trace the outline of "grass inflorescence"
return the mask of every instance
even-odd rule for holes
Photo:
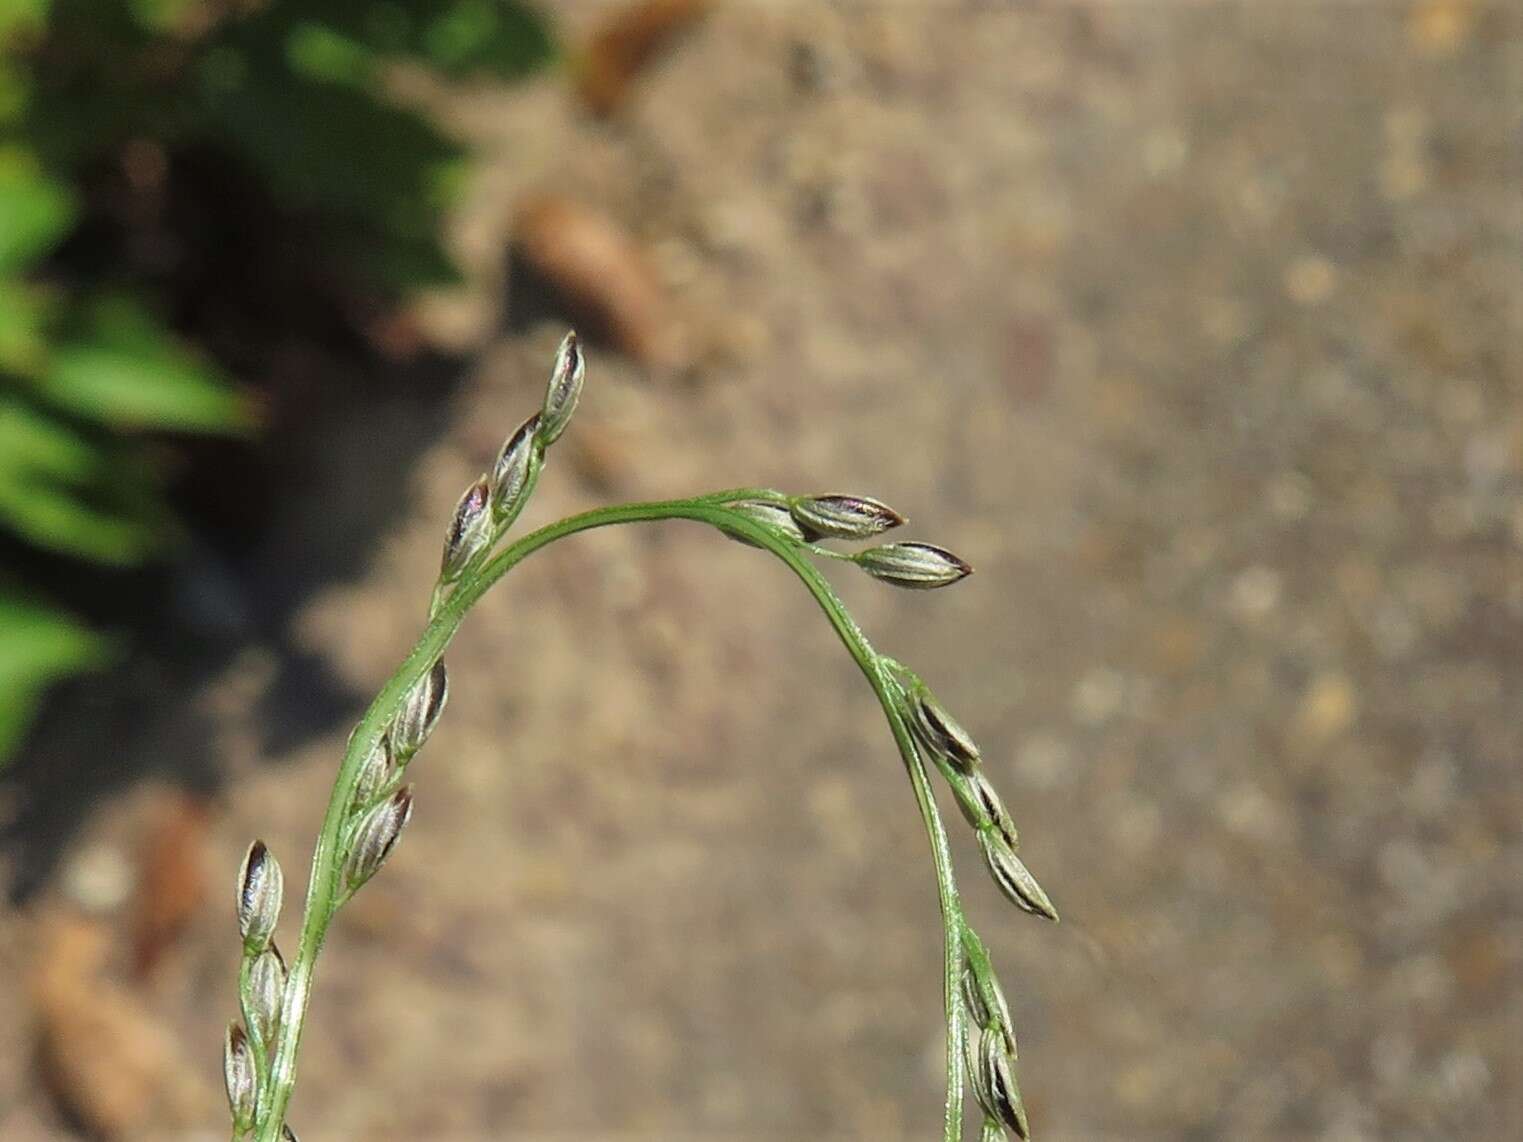
[[[850,494],[790,495],[769,489],[736,489],[684,499],[610,506],[554,522],[511,543],[503,542],[540,478],[547,450],[567,428],[582,391],[586,362],[574,332],[558,349],[543,407],[509,436],[491,468],[464,492],[450,521],[424,633],[351,734],[314,852],[300,937],[290,967],[273,940],[284,897],[281,866],[260,840],[252,843],[239,875],[236,912],[243,946],[239,991],[242,1020],[230,1025],[225,1044],[225,1074],[235,1142],[295,1140],[285,1118],[296,1077],[296,1060],[318,955],[335,914],[385,865],[412,817],[415,800],[405,771],[437,726],[448,700],[448,675],[441,657],[470,607],[519,561],[560,538],[597,527],[674,519],[694,520],[777,557],[802,581],[875,691],[908,774],[932,849],[943,928],[947,1084],[943,1142],[960,1142],[964,1119],[964,1088],[971,1085],[982,1113],[982,1142],[1031,1135],[1018,1083],[1015,1026],[985,946],[966,918],[955,880],[948,838],[934,795],[930,773],[939,773],[976,836],[993,882],[1020,909],[1056,921],[1054,906],[1017,854],[1019,840],[1010,815],[983,771],[978,744],[912,670],[874,650],[816,565],[817,559],[849,562],[876,580],[911,589],[941,588],[958,582],[973,571],[969,563],[942,547],[917,541],[880,542],[878,536],[907,522],[896,510],[870,497]],[[870,542],[852,554],[823,545],[831,541]]]

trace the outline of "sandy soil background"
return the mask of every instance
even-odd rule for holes
[[[1033,1124],[1040,1139],[1505,1139],[1523,1136],[1523,783],[1523,412],[1518,351],[1523,330],[1523,34],[1508,5],[1450,3],[723,5],[649,77],[616,125],[589,121],[556,76],[507,94],[483,89],[432,97],[485,154],[459,234],[482,289],[428,310],[436,333],[478,347],[441,432],[386,515],[364,574],[310,599],[287,634],[358,692],[377,688],[418,631],[449,507],[538,397],[559,323],[501,323],[502,251],[516,200],[549,189],[604,211],[644,245],[680,319],[671,368],[646,369],[594,348],[584,407],[545,475],[529,524],[601,502],[749,483],[878,494],[979,569],[956,590],[920,596],[835,576],[878,647],[916,666],[977,736],[1064,924],[1048,927],[1003,905],[948,803],[968,903],[1012,997]],[[796,583],[761,555],[682,524],[582,537],[531,559],[480,606],[453,648],[451,710],[417,768],[417,814],[393,862],[341,918],[324,955],[291,1116],[303,1139],[929,1139],[940,1117],[939,937],[930,862],[908,787],[869,694]],[[187,716],[214,727],[209,765],[225,776],[200,843],[212,895],[130,1001],[146,1013],[133,1057],[163,1057],[137,1137],[222,1137],[218,1038],[235,1005],[231,880],[247,840],[264,836],[298,884],[349,723],[286,750],[268,747],[269,649],[257,645],[188,693],[148,704],[123,740],[134,756],[176,757]],[[125,933],[133,852],[169,800],[162,780],[141,783],[93,812],[43,891],[0,922],[0,1138],[64,1138],[72,1130],[38,1075],[31,987],[39,957],[86,906]],[[269,560],[298,561],[330,540],[414,408],[399,400],[332,429],[305,500],[270,540]],[[564,16],[574,34],[600,7],[577,3]]]

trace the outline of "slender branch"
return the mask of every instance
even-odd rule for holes
[[[787,496],[769,489],[739,489],[682,500],[630,504],[593,510],[543,527],[470,568],[447,595],[434,598],[431,618],[414,649],[381,691],[356,728],[339,770],[313,856],[302,931],[286,989],[275,1053],[269,1064],[256,1130],[256,1142],[278,1142],[294,1084],[296,1061],[317,958],[340,901],[341,835],[363,761],[379,741],[410,690],[427,674],[454,636],[469,609],[499,579],[530,554],[568,535],[611,525],[677,519],[700,521],[747,540],[779,557],[806,586],[876,693],[907,768],[933,853],[945,939],[944,986],[947,1026],[947,1093],[944,1142],[957,1142],[962,1133],[964,1075],[963,1055],[964,1013],[959,993],[965,924],[953,875],[949,845],[923,761],[901,711],[900,687],[825,579],[793,542],[724,504],[740,498],[786,504]]]

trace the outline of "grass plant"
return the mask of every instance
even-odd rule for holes
[[[763,488],[734,489],[683,499],[609,506],[566,518],[507,543],[506,536],[538,482],[548,450],[566,429],[582,391],[586,362],[573,332],[558,349],[543,406],[508,438],[491,469],[465,491],[450,522],[424,633],[351,734],[314,851],[300,936],[289,964],[273,942],[284,893],[281,866],[261,841],[252,843],[238,878],[237,915],[243,946],[239,990],[242,1019],[230,1025],[225,1046],[225,1073],[235,1142],[295,1139],[286,1118],[316,962],[339,909],[383,867],[405,829],[415,804],[406,769],[436,727],[448,700],[448,676],[442,656],[473,604],[524,558],[562,538],[599,527],[669,520],[693,520],[777,557],[801,580],[874,691],[905,767],[931,847],[943,929],[946,1091],[943,1142],[961,1142],[965,1087],[972,1086],[982,1118],[981,1142],[1031,1135],[1018,1084],[1015,1026],[986,948],[966,917],[954,875],[948,836],[934,795],[932,773],[945,782],[980,844],[989,872],[1004,895],[1026,912],[1056,920],[1055,908],[1017,855],[1017,829],[982,769],[977,743],[912,670],[873,648],[821,571],[816,561],[845,561],[881,582],[914,590],[947,587],[972,573],[969,564],[943,548],[923,542],[879,542],[878,536],[906,522],[894,509],[865,495],[794,495]],[[853,553],[824,546],[831,541],[870,542]]]

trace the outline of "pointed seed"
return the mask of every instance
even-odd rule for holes
[[[1013,1057],[1013,1026],[1007,1001],[997,980],[991,973],[985,985],[980,985],[970,964],[966,969],[962,980],[964,1004],[974,1022],[980,1030],[994,1029],[1002,1033]]]
[[[992,1114],[992,1099],[987,1083],[987,1077],[982,1058],[983,1033],[978,1027],[965,1027],[964,1042],[964,1055],[968,1074],[977,1101],[987,1114]]]
[[[489,509],[490,489],[486,479],[479,479],[468,488],[458,503],[448,531],[441,562],[441,578],[448,582],[457,577],[471,560],[491,542],[492,518]]]
[[[396,773],[389,734],[383,734],[362,763],[356,781],[353,803],[355,809],[367,809],[388,785]]]
[[[239,873],[236,914],[247,954],[255,954],[266,947],[278,921],[283,897],[283,874],[279,864],[262,841],[256,840],[250,845]]]
[[[1005,1048],[1003,1036],[993,1030],[981,1032],[980,1055],[982,1082],[990,1098],[984,1109],[1007,1129],[1023,1139],[1029,1138],[1029,1127],[1023,1103],[1014,1074],[1013,1061]]]
[[[357,889],[375,875],[386,861],[410,818],[413,804],[412,786],[408,785],[398,790],[390,797],[372,809],[356,830],[344,871],[346,883],[351,891]]]
[[[990,1019],[989,1011],[985,1003],[973,969],[970,965],[965,967],[961,981],[963,1002],[974,1026],[980,1029],[987,1027]]]
[[[980,773],[975,775],[979,780],[975,783],[978,787],[978,794],[982,806],[996,830],[1013,852],[1019,849],[1019,835],[1013,821],[998,794]]]
[[[934,589],[954,584],[972,573],[971,565],[946,549],[929,543],[910,541],[877,546],[860,552],[853,557],[855,562],[872,577],[895,586],[911,589]]]
[[[935,753],[947,758],[963,774],[971,773],[981,757],[980,749],[968,733],[930,691],[921,686],[912,697],[912,728],[924,744]]]
[[[538,463],[542,451],[537,436],[542,416],[537,413],[525,421],[504,444],[495,461],[490,478],[492,512],[499,521],[516,509],[527,485],[532,470]]]
[[[271,1042],[274,1030],[279,1021],[287,975],[287,969],[276,945],[273,943],[255,958],[249,970],[246,1004],[251,1019],[257,1023],[260,1041],[267,1045]]]
[[[785,505],[766,501],[737,501],[724,505],[739,514],[743,515],[771,531],[796,543],[806,542],[806,535]],[[725,529],[725,535],[748,546],[757,546],[753,541],[737,533]]]
[[[585,362],[575,331],[569,331],[561,342],[552,369],[537,435],[542,446],[549,446],[562,434],[570,420],[581,394],[585,370]]]
[[[869,497],[846,494],[832,493],[823,495],[799,497],[791,504],[791,513],[806,535],[812,538],[827,537],[854,540],[867,539],[905,523],[905,518],[887,505]]]
[[[448,696],[448,675],[443,661],[439,659],[422,679],[418,681],[402,704],[391,733],[394,754],[397,761],[403,765],[417,752],[432,733],[446,705]]]
[[[1002,835],[1014,850],[1018,845],[1018,837],[1014,826],[1000,798],[981,769],[977,769],[963,776],[961,782],[951,784],[960,810],[965,819],[974,829],[979,830],[992,826]]]
[[[1059,917],[1047,895],[1008,844],[994,829],[979,832],[979,841],[992,876],[1002,893],[1013,903],[1025,911],[1056,921]]]
[[[991,974],[988,980],[984,995],[986,1003],[991,1014],[991,1025],[999,1031],[1003,1039],[1005,1047],[1013,1063],[1017,1058],[1014,1027],[1007,1001],[997,979]]]
[[[224,1066],[225,1085],[231,1114],[236,1127],[245,1131],[252,1122],[255,1107],[256,1089],[256,1074],[252,1052],[244,1028],[234,1021],[229,1024],[225,1041]]]

